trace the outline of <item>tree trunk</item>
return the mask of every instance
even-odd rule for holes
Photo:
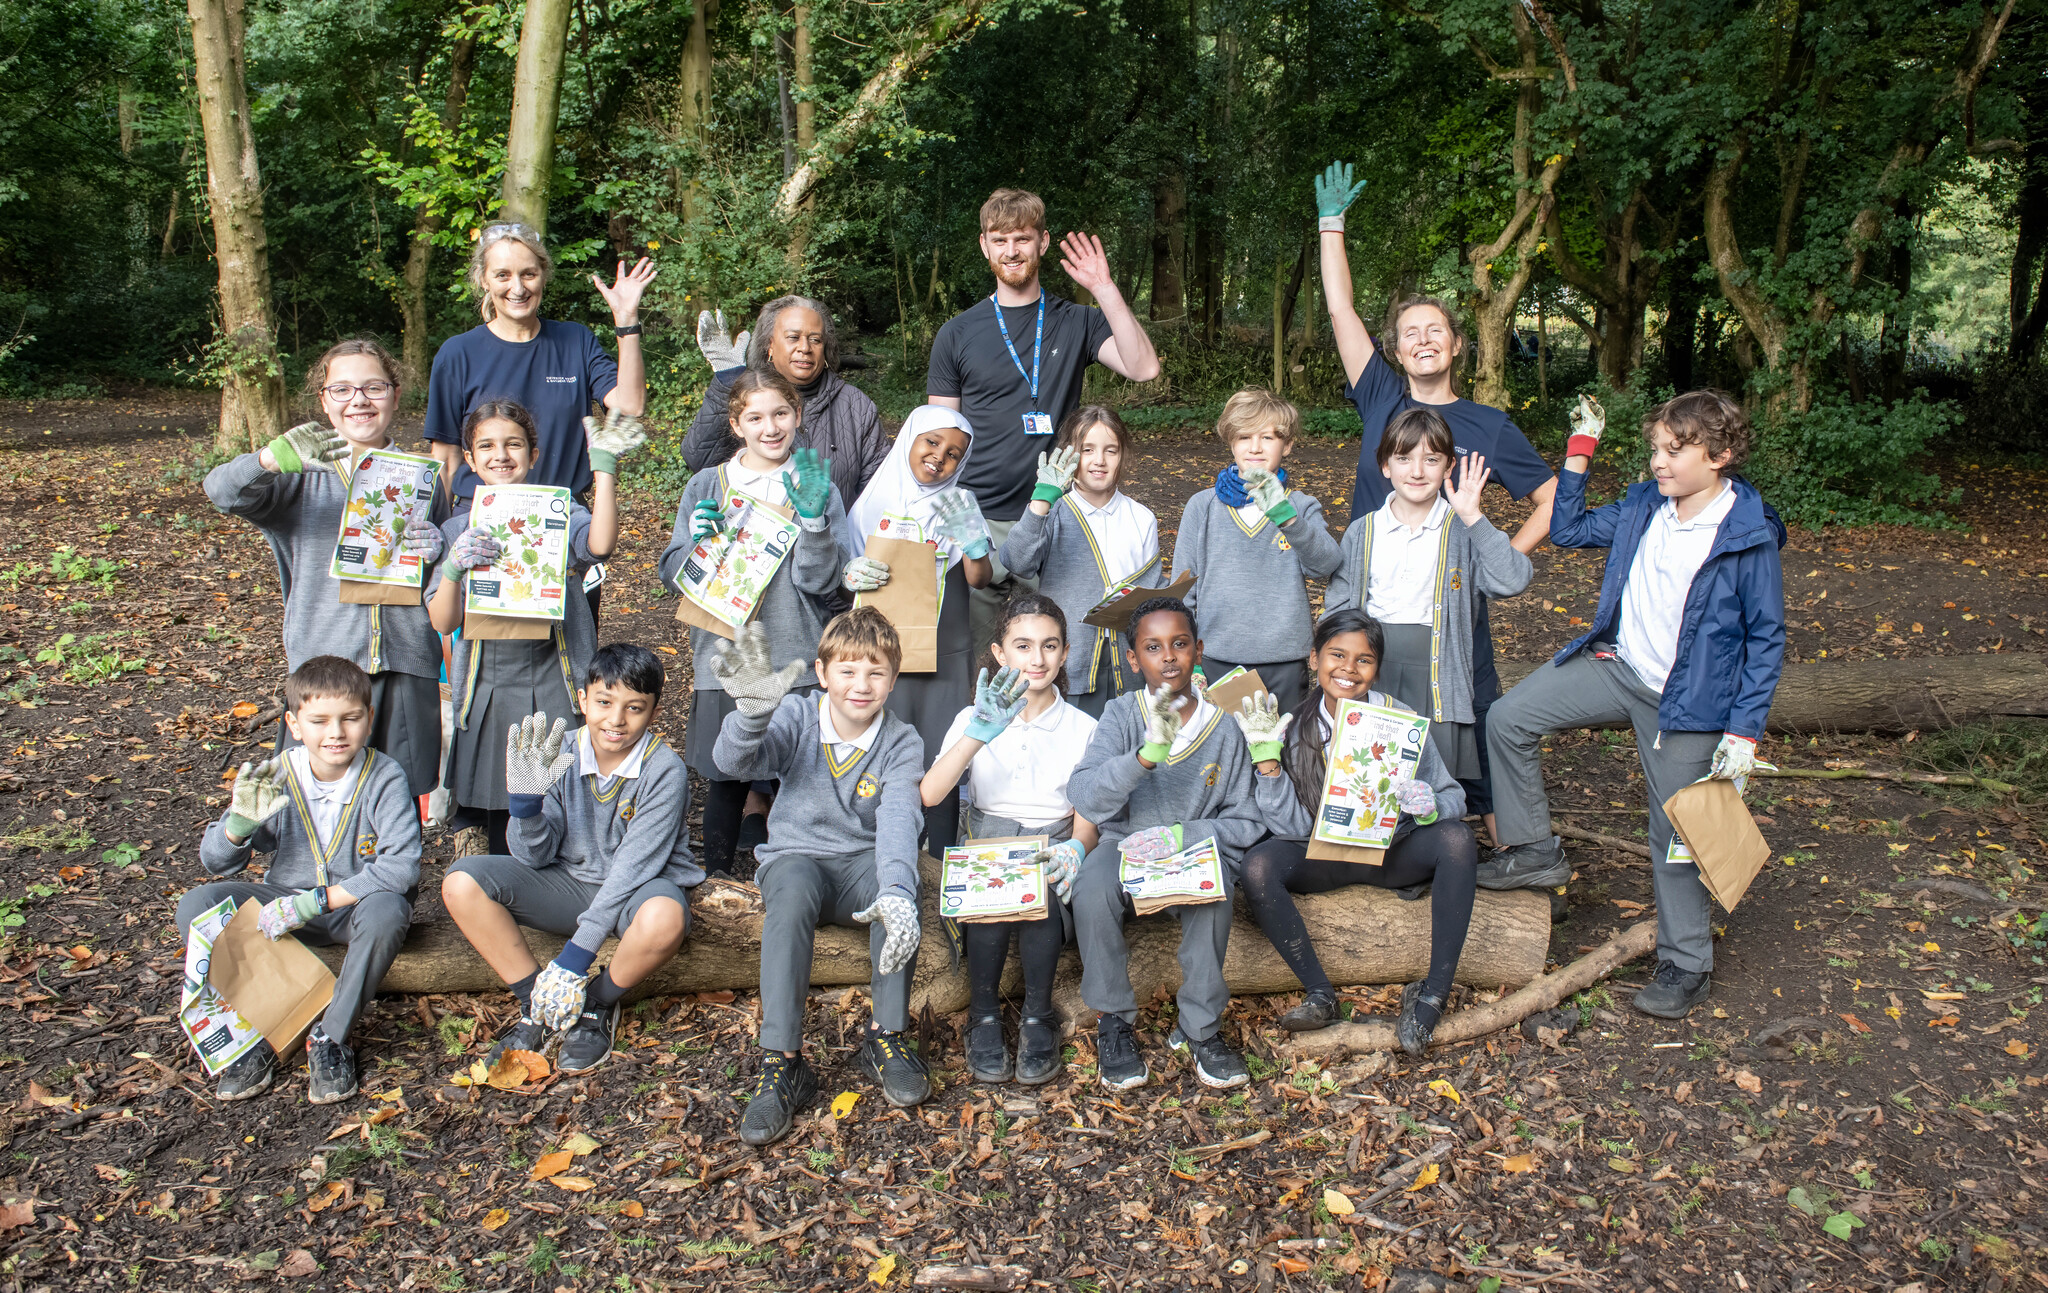
[[[1695,367],[1698,345],[1698,329],[1701,306],[1701,292],[1691,273],[1697,261],[1689,257],[1678,261],[1673,268],[1666,318],[1660,335],[1667,380],[1675,391],[1682,393],[1695,388]]]
[[[807,4],[796,4],[793,9],[794,26],[792,44],[795,83],[797,91],[796,107],[796,139],[799,154],[807,154],[815,142],[815,103],[811,96],[814,86],[812,43],[809,19],[811,10]]]
[[[402,280],[399,301],[402,317],[402,357],[409,379],[424,384],[429,370],[427,348],[430,332],[428,287],[436,237],[446,225],[446,218],[423,207],[418,212]],[[475,60],[475,36],[463,36],[450,51],[450,78],[444,101],[443,122],[451,131],[461,125]]]
[[[1639,188],[1620,211],[1604,211],[1597,223],[1602,241],[1602,263],[1597,273],[1579,261],[1570,250],[1560,218],[1553,212],[1546,224],[1550,256],[1564,281],[1595,299],[1596,363],[1602,376],[1613,389],[1626,390],[1640,361],[1646,309],[1662,272],[1663,257],[1645,257],[1639,226],[1645,216],[1661,227],[1658,251],[1668,254],[1675,245],[1678,223],[1660,219]]]
[[[787,44],[779,32],[775,40],[777,72],[777,84],[783,159],[783,175],[785,179],[794,171],[796,154],[794,105],[786,59]]]
[[[692,0],[692,14],[680,70],[680,100],[677,120],[679,137],[701,146],[704,142],[712,105],[711,66],[708,25],[717,12],[717,0]],[[694,220],[698,214],[698,185],[693,175],[684,180],[679,197],[685,223]]]
[[[1177,168],[1155,185],[1152,241],[1152,282],[1149,316],[1152,321],[1163,322],[1185,319],[1186,311],[1182,269],[1185,234],[1186,200],[1185,177]]]
[[[206,151],[208,190],[218,271],[221,360],[224,370],[216,446],[223,451],[244,452],[278,436],[285,428],[285,397],[277,342],[270,315],[270,282],[260,174],[250,119],[244,72],[242,0],[188,0],[188,16],[193,33],[195,82]]]
[[[574,0],[527,0],[514,74],[514,94],[508,130],[502,207],[505,218],[545,231],[568,24]]]

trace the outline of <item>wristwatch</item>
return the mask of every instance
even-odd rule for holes
[[[614,325],[614,337],[638,336],[642,334],[643,328],[641,324],[636,323],[628,325]]]

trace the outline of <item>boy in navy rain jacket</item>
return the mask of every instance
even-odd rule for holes
[[[1610,549],[1594,625],[1493,707],[1487,731],[1499,840],[1505,847],[1478,870],[1480,886],[1497,889],[1561,886],[1571,874],[1551,825],[1541,772],[1541,740],[1563,729],[1630,723],[1649,792],[1649,833],[1658,921],[1658,967],[1654,982],[1635,997],[1638,1010],[1678,1019],[1709,995],[1713,960],[1709,896],[1690,860],[1668,860],[1675,837],[1662,805],[1676,791],[1705,775],[1743,781],[1751,769],[1783,663],[1785,630],[1780,550],[1787,536],[1783,524],[1750,483],[1733,474],[1748,453],[1751,429],[1739,405],[1724,393],[1704,389],[1669,400],[1646,418],[1653,480],[1632,485],[1620,501],[1589,511],[1584,507],[1587,475],[1605,417],[1597,405],[1582,397],[1556,496],[1550,539],[1560,547]]]

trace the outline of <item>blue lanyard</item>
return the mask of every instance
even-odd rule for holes
[[[1042,290],[1038,306],[1031,372],[1026,373],[1020,357],[1012,344],[1000,304],[993,293],[990,300],[997,312],[998,322],[1004,344],[1020,375],[1026,377],[1035,411],[1040,382],[1040,362],[1045,314],[1045,297]]]

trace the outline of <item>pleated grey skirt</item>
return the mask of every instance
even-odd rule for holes
[[[1386,649],[1373,687],[1396,698],[1426,717],[1433,712],[1431,685],[1431,627],[1425,624],[1382,624]],[[1476,779],[1482,775],[1476,725],[1448,721],[1432,722],[1429,734],[1452,777],[1462,780]]]
[[[456,729],[447,760],[446,782],[458,806],[479,810],[505,810],[510,806],[505,779],[505,751],[508,730],[531,714],[544,713],[551,719],[566,718],[572,733],[583,721],[570,700],[552,637],[546,640],[472,641],[468,649],[481,652],[474,692],[468,707],[467,722]]]

